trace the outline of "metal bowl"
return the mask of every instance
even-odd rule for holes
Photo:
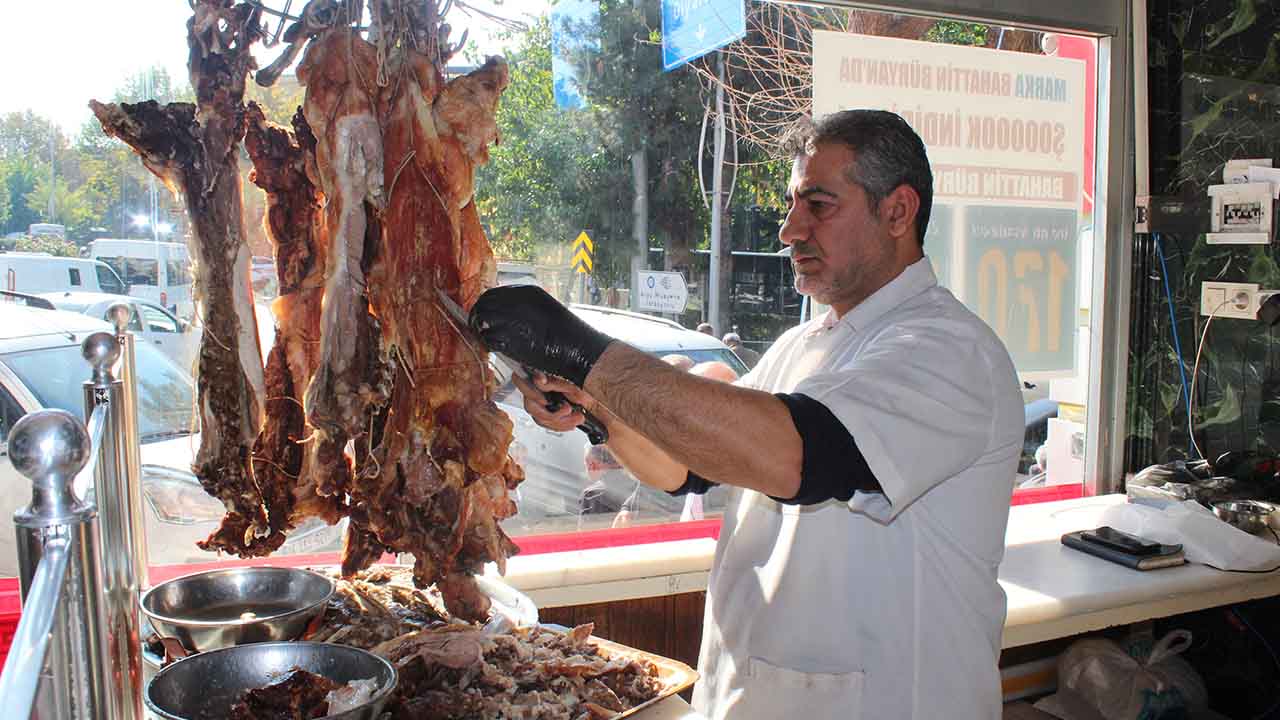
[[[1212,504],[1214,514],[1226,522],[1250,534],[1257,534],[1265,532],[1276,522],[1275,518],[1280,518],[1276,513],[1280,506],[1267,502],[1252,500],[1218,501]]]
[[[376,680],[377,688],[368,702],[350,710],[327,717],[348,720],[373,720],[378,717],[396,685],[397,674],[390,662],[367,651],[348,646],[313,642],[295,641],[291,642],[266,642],[220,649],[193,655],[165,667],[148,683],[144,697],[148,709],[159,717],[169,720],[202,720],[227,717],[231,707],[241,700],[246,691],[267,686],[279,681],[296,667],[317,674],[341,684],[372,678]]]
[[[214,570],[176,578],[153,587],[142,596],[140,603],[143,612],[159,635],[177,638],[189,652],[199,652],[256,642],[298,639],[311,621],[325,609],[327,602],[334,592],[334,584],[329,578],[304,569],[276,567],[245,567]]]

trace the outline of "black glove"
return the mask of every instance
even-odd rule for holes
[[[469,319],[471,327],[491,351],[500,352],[527,367],[562,377],[582,388],[592,367],[613,338],[596,331],[539,287],[530,285],[514,285],[493,288],[483,293],[473,306]]]

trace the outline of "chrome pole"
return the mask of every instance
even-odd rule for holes
[[[82,345],[82,354],[92,367],[92,379],[84,383],[86,412],[91,413],[99,406],[106,406],[106,419],[94,482],[98,508],[101,515],[101,590],[106,644],[103,650],[111,680],[108,713],[102,716],[115,720],[134,720],[143,718],[141,691],[142,667],[138,603],[139,593],[136,552],[146,539],[133,531],[141,519],[140,476],[136,468],[130,470],[128,446],[137,444],[136,422],[131,415],[124,381],[112,377],[112,368],[120,358],[120,344],[112,333],[100,332],[87,336]]]
[[[21,589],[24,599],[23,615],[0,681],[0,717],[26,718],[34,715],[40,718],[106,718],[108,680],[102,660],[103,624],[99,601],[96,508],[81,501],[74,493],[73,483],[92,455],[93,440],[82,424],[71,414],[60,410],[44,410],[29,414],[16,422],[9,436],[9,453],[16,470],[33,481],[31,504],[15,512]],[[94,414],[94,430],[100,432],[105,421],[105,410]]]
[[[134,575],[141,590],[149,587],[148,576],[149,563],[141,482],[140,435],[138,423],[137,386],[135,364],[135,336],[127,330],[132,311],[126,303],[114,303],[108,310],[107,316],[116,328],[116,338],[120,348],[120,354],[118,378],[122,383],[125,411],[120,419],[123,427],[122,460],[128,482],[126,486],[134,543],[131,547],[134,566]]]

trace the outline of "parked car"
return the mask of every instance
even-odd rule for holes
[[[151,564],[208,562],[216,557],[194,546],[216,529],[223,514],[222,503],[206,494],[189,469],[200,441],[193,408],[195,391],[190,374],[177,367],[149,343],[135,343],[145,522]],[[80,344],[89,333],[112,330],[105,322],[77,313],[20,306],[15,303],[0,303],[0,518],[9,523],[15,511],[30,501],[30,483],[9,463],[7,445],[9,429],[22,415],[43,408],[61,408],[83,418],[83,383],[91,373],[81,355]],[[340,549],[345,526],[330,526],[313,519],[293,531],[279,553],[315,552]],[[0,532],[0,576],[17,574],[15,535],[11,528]],[[92,488],[80,482],[74,487],[81,497],[92,496]]]
[[[134,311],[128,328],[142,341],[151,343],[180,367],[194,373],[202,334],[201,327],[195,323],[180,319],[155,303],[134,297],[93,293],[47,293],[36,297],[49,301],[55,308],[80,313],[108,321],[107,310],[117,302],[126,302]],[[264,363],[274,341],[275,333],[275,320],[267,303],[255,303],[254,311],[258,329],[260,349]]]
[[[522,396],[509,380],[497,391],[496,402],[512,418],[515,434],[514,453],[525,469],[526,478],[517,491],[518,514],[507,522],[508,530],[522,532],[599,526],[609,527],[612,517],[584,518],[578,514],[583,492],[591,482],[603,478],[609,485],[606,496],[626,498],[635,490],[635,481],[625,471],[588,475],[586,455],[588,443],[584,434],[576,430],[564,433],[552,431],[537,425],[524,409]],[[741,375],[748,371],[740,359],[717,338],[685,328],[666,319],[603,307],[574,304],[570,310],[594,328],[657,357],[672,354],[686,355],[695,363],[720,360]],[[645,486],[639,489],[640,522],[657,519],[678,520],[683,500]],[[723,507],[723,492],[717,491],[707,497],[704,507],[707,513]]]
[[[49,300],[57,309],[74,312],[110,322],[107,313],[110,307],[117,303],[124,303],[130,307],[131,313],[128,329],[135,334],[137,341],[150,343],[181,368],[190,370],[194,368],[200,342],[201,333],[188,322],[180,319],[158,304],[136,297],[98,293],[76,292],[45,293],[40,296]]]
[[[90,243],[90,256],[109,265],[130,284],[127,294],[161,305],[179,317],[190,318],[194,313],[191,265],[186,245],[182,243],[156,242],[147,240],[103,238]]]
[[[47,253],[5,252],[0,254],[0,289],[31,294],[64,291],[81,291],[128,294],[128,288],[118,275],[107,264],[90,259],[55,256]]]

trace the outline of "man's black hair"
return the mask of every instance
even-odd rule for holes
[[[933,189],[933,177],[924,144],[918,135],[902,117],[894,113],[876,110],[856,109],[837,112],[825,116],[815,123],[805,121],[788,139],[784,148],[794,157],[803,154],[811,154],[819,144],[842,144],[854,152],[854,160],[847,173],[849,180],[863,188],[869,197],[873,214],[878,215],[878,204],[900,185],[905,184],[914,189],[920,198],[920,205],[915,217],[917,238],[922,248],[931,212]]]

